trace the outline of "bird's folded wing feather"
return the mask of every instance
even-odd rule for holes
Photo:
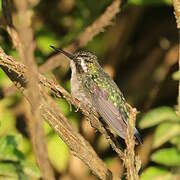
[[[92,104],[96,110],[99,114],[104,120],[121,138],[125,139],[126,135],[127,127],[127,119],[124,118],[123,115],[126,112],[121,112],[121,109],[116,107],[115,106],[113,102],[109,99],[109,96],[107,92],[103,90],[98,86],[94,83],[92,82],[88,84],[88,88],[91,93],[91,100]],[[139,133],[135,127],[135,130],[136,144],[142,144],[142,139]]]
[[[100,115],[106,122],[109,126],[113,128],[118,135],[123,138],[125,138],[126,130],[126,125],[122,118],[122,117],[118,108],[116,108],[112,101],[109,100],[108,97],[107,93],[96,86],[96,87],[93,88],[93,92],[91,96],[92,98],[92,103],[96,110]]]

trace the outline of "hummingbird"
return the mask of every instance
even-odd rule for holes
[[[66,51],[57,48],[53,46],[49,46],[54,49],[54,50],[63,54],[70,59],[71,75],[71,95],[77,99],[86,106],[91,107],[96,110],[96,111],[100,116],[121,138],[125,139],[126,135],[127,124],[130,112],[124,97],[122,93],[116,84],[113,80],[103,69],[98,62],[98,58],[93,54],[89,52],[81,51],[72,54]],[[135,135],[134,133],[136,144],[142,144],[142,139],[137,129],[135,127]]]

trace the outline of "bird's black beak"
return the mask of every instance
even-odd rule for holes
[[[51,45],[50,47],[56,51],[57,52],[59,52],[63,54],[69,58],[69,59],[73,60],[75,56],[72,54],[61,49],[55,47]]]

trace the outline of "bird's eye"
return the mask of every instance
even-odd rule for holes
[[[92,62],[91,59],[88,58],[83,60],[87,61],[85,62]]]
[[[81,54],[79,57],[85,58],[89,57],[85,54]]]
[[[84,54],[85,55],[81,55],[76,58],[80,61],[81,61],[84,60],[82,61],[88,62],[92,62],[92,61],[88,56]]]

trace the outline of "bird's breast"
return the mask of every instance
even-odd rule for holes
[[[84,104],[87,105],[85,104],[90,104],[91,106],[91,103],[89,99],[87,98],[86,93],[85,93],[83,88],[82,83],[79,77],[78,77],[79,75],[77,74],[75,65],[73,61],[70,62],[71,72],[71,81],[70,79],[71,87],[71,95],[80,101]]]

